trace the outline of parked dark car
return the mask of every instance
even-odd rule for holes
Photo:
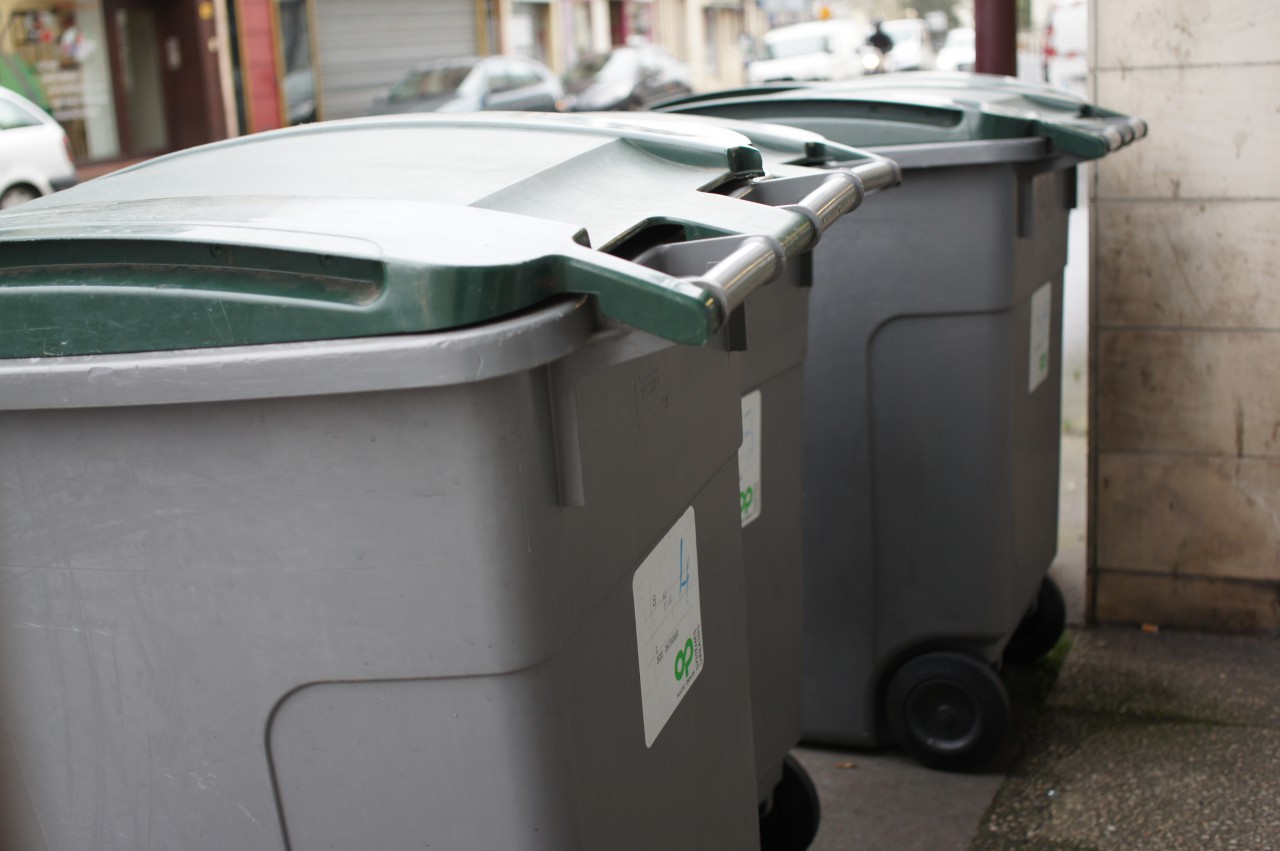
[[[538,62],[520,57],[493,56],[448,59],[424,64],[413,69],[392,87],[388,95],[375,101],[370,114],[384,114],[418,112],[462,112],[486,110],[521,110],[552,111],[560,109],[564,95],[560,81],[550,69]]]
[[[614,47],[609,53],[591,55],[581,60],[565,76],[566,99],[571,109],[579,111],[637,109],[656,101],[692,92],[691,79],[687,68],[663,49],[654,46]]]

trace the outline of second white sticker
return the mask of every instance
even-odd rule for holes
[[[1034,391],[1049,377],[1049,370],[1052,316],[1052,283],[1045,283],[1034,292],[1031,301],[1030,339],[1029,381],[1029,393]]]
[[[756,390],[743,397],[741,401],[743,438],[738,453],[741,524],[744,528],[759,517],[762,509],[761,459],[762,449],[762,391]]]

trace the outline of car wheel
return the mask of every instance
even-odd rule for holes
[[[0,196],[0,209],[7,209],[37,199],[41,195],[35,188],[24,184],[20,184],[7,188]]]

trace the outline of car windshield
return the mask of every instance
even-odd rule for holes
[[[434,98],[453,93],[460,87],[474,66],[470,64],[431,67],[411,72],[392,87],[388,100],[393,103]]]
[[[975,34],[974,30],[966,28],[950,30],[946,37],[945,46],[950,47],[973,47],[975,44]]]
[[[826,52],[828,51],[828,42],[825,35],[810,35],[808,36],[793,36],[782,39],[766,41],[766,54],[769,59],[781,59]]]
[[[36,126],[42,123],[40,119],[28,110],[18,104],[0,97],[0,129],[13,129],[23,127]]]
[[[574,66],[567,75],[567,80],[571,82],[583,82],[593,78],[602,81],[630,81],[635,79],[639,61],[638,51],[629,49],[619,49],[607,54],[599,54],[586,57]]]
[[[915,20],[901,20],[899,21],[890,21],[882,23],[882,29],[895,43],[912,41],[920,39],[921,27]]]

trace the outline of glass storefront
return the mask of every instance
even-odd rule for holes
[[[550,8],[547,2],[513,2],[510,23],[510,50],[513,54],[536,60],[545,63],[549,63],[548,38],[550,19]]]
[[[592,53],[592,36],[591,9],[588,0],[574,0],[571,5],[571,18],[569,27],[571,35],[570,46],[571,50],[567,60],[570,68],[579,61]]]
[[[627,4],[628,26],[627,35],[628,43],[654,43],[654,12],[651,0],[632,0]]]
[[[81,162],[119,157],[121,150],[111,70],[111,52],[101,2],[58,2],[51,0],[0,0],[0,18],[5,24],[0,39],[0,82],[33,100],[56,118],[68,132],[74,158]]]

